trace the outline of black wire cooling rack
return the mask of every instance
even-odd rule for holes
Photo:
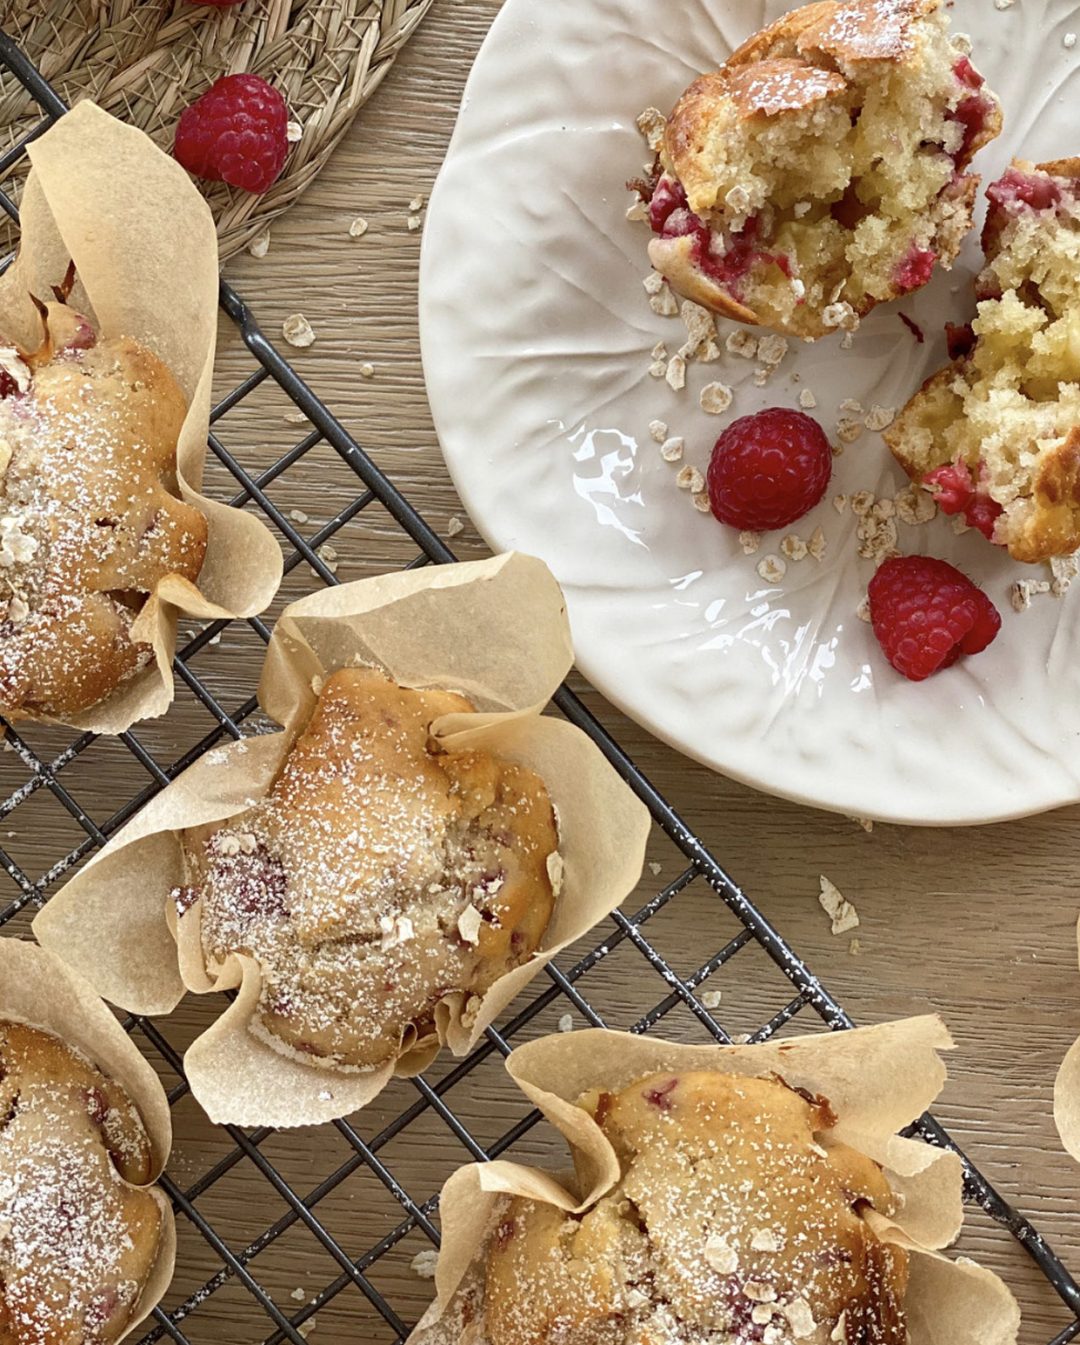
[[[417,1253],[438,1244],[436,1191],[454,1165],[514,1153],[527,1159],[536,1115],[500,1083],[500,1060],[522,1039],[553,1028],[558,1017],[645,1032],[680,1017],[721,1043],[732,1040],[717,1016],[711,978],[758,953],[748,983],[757,988],[769,972],[779,990],[775,1012],[759,1012],[752,1040],[766,1040],[807,1008],[830,1029],[850,1028],[852,1021],[591,713],[568,688],[554,697],[556,710],[591,736],[673,844],[680,872],[636,912],[615,914],[596,946],[572,965],[547,968],[548,982],[461,1062],[441,1061],[423,1078],[395,1082],[373,1106],[346,1121],[284,1137],[269,1128],[204,1127],[214,1137],[195,1181],[172,1165],[161,1182],[180,1216],[181,1252],[174,1289],[144,1327],[140,1342],[239,1341],[237,1319],[254,1324],[242,1340],[303,1342],[318,1325],[320,1338],[386,1345],[403,1340],[431,1291],[410,1269]],[[264,337],[241,298],[223,282],[220,302],[250,354],[254,370],[214,407],[210,448],[238,488],[231,503],[260,510],[286,541],[286,573],[304,564],[324,583],[336,583],[324,544],[371,505],[383,507],[410,553],[408,568],[454,560],[451,550]],[[45,792],[71,820],[48,870],[31,873],[0,845],[0,863],[15,892],[0,908],[0,925],[12,934],[67,873],[108,840],[147,800],[213,744],[261,728],[254,695],[229,710],[196,656],[216,643],[226,623],[215,623],[188,640],[175,659],[177,683],[210,718],[193,745],[169,759],[134,731],[120,735],[137,788],[104,820],[94,820],[79,802],[78,767],[97,740],[83,733],[56,754],[43,754],[8,725],[4,775],[19,769],[23,780],[0,805],[0,829],[25,815]],[[222,441],[221,423],[269,379],[313,426],[285,455],[256,474],[248,471]],[[309,537],[271,500],[269,488],[318,445],[331,449],[357,478],[345,507]],[[1049,1345],[1080,1338],[1080,1287],[1039,1233],[968,1162],[966,1194],[1023,1245],[1062,1302],[1067,1321]],[[28,143],[66,110],[61,101],[12,41],[0,33],[0,80],[34,111],[29,130],[0,154],[0,182],[18,168]],[[681,975],[661,949],[664,918],[675,902],[697,902],[716,952]],[[176,1118],[191,1102],[173,1024],[130,1018],[124,1023],[164,1077]],[[637,1007],[613,1022],[604,1004],[615,963],[619,984],[633,985]],[[946,1133],[928,1116],[916,1128],[929,1143],[952,1146]],[[0,190],[0,207],[17,227],[17,205]],[[309,1190],[292,1174],[297,1147],[306,1154],[302,1168]],[[270,636],[262,619],[245,623],[262,643]]]

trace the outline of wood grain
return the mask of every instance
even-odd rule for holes
[[[591,706],[858,1022],[873,1022],[933,1006],[944,1014],[959,1043],[939,1115],[1005,1196],[1029,1215],[1078,1272],[1080,1172],[1059,1147],[1050,1115],[1056,1065],[1080,1030],[1080,992],[1075,935],[1080,809],[976,831],[879,826],[868,835],[850,821],[768,798],[686,762],[586,691]],[[234,258],[226,272],[275,339],[287,314],[302,310],[318,333],[314,347],[291,353],[301,374],[438,529],[462,513],[442,465],[424,393],[417,338],[416,281],[421,234],[407,229],[408,202],[435,180],[471,60],[498,6],[497,0],[437,0],[429,18],[314,188],[274,230],[268,256]],[[333,1179],[317,1208],[332,1243],[328,1248],[245,1155],[194,1203],[231,1250],[238,1253],[279,1218],[290,1225],[252,1259],[251,1272],[284,1313],[292,1314],[329,1282],[397,1224],[403,1208],[360,1156],[369,1144],[410,1197],[422,1203],[467,1153],[446,1120],[425,1107],[406,1131],[390,1136],[403,1109],[423,1101],[417,1084],[399,1082],[348,1126],[270,1136],[257,1150],[300,1196]],[[698,881],[655,916],[645,929],[677,972],[687,973],[738,930],[722,902]],[[1021,1250],[978,1213],[962,1246],[1006,1276],[1025,1309],[1022,1345],[1041,1345],[1068,1320]],[[331,450],[321,445],[269,489],[308,536],[356,496],[356,479]],[[666,986],[625,939],[581,983],[584,994],[609,1025],[626,1027],[664,996]],[[81,828],[45,789],[1,822],[4,846],[34,879],[83,838]],[[122,745],[98,742],[62,772],[69,794],[100,824],[150,779]],[[751,1031],[786,1001],[789,987],[761,951],[750,946],[709,982],[724,992],[718,1015],[732,1033]],[[267,384],[219,425],[222,439],[249,470],[267,466],[304,431],[283,419],[289,404]],[[491,1142],[524,1111],[493,1056],[448,1094],[449,1105],[479,1143]],[[378,506],[369,507],[332,539],[340,579],[356,578],[409,560],[415,552]],[[270,1321],[234,1276],[183,1323],[191,1342],[253,1343],[270,1335]],[[262,646],[247,628],[234,628],[194,661],[193,670],[226,706],[239,707],[252,691]],[[324,1345],[384,1345],[395,1335],[355,1281],[319,1310],[311,1339]],[[176,1104],[177,1141],[170,1176],[187,1191],[233,1151],[233,1139],[209,1125],[189,1096]],[[427,1240],[415,1232],[368,1270],[370,1287],[410,1322],[432,1291],[408,1266]],[[213,724],[191,693],[183,688],[169,717],[137,729],[138,740],[163,764],[195,743]],[[168,1302],[180,1303],[221,1267],[221,1257],[183,1216],[180,1268]],[[859,955],[833,936],[815,900],[820,873],[828,874],[860,910]],[[188,1002],[159,1030],[178,1052],[218,1009],[214,999]],[[680,871],[675,849],[657,834],[638,905]],[[218,380],[223,393],[252,367],[234,334],[223,324]],[[68,735],[38,728],[26,736],[46,761],[63,749]],[[11,754],[0,757],[0,797],[27,778]],[[514,1040],[552,1029],[568,1005],[556,1001]],[[667,1017],[663,1029],[688,1040],[701,1032],[684,1008]],[[550,1138],[534,1130],[513,1153],[551,1159]],[[464,558],[484,553],[475,531],[469,525],[453,542]],[[302,565],[285,582],[284,601],[316,582]],[[363,239],[349,238],[348,223],[360,214],[371,222]],[[171,1087],[177,1077],[140,1035]],[[211,484],[224,494],[230,485],[220,469]],[[453,1062],[436,1066],[431,1081],[448,1075]]]

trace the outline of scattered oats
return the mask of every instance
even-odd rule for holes
[[[702,388],[699,399],[702,410],[709,414],[722,414],[730,407],[733,399],[733,393],[730,387],[720,382],[712,382],[707,384]]]
[[[873,820],[861,817],[851,817],[851,820],[862,829],[865,833],[872,833],[874,826]]]
[[[841,338],[840,345],[842,350],[848,350],[852,348],[853,344],[853,335],[852,331],[845,331]]]
[[[636,118],[636,125],[652,151],[657,154],[662,147],[666,121],[664,114],[657,108],[651,106],[644,109]]]
[[[880,432],[892,424],[895,418],[895,409],[875,404],[866,415],[864,424],[872,432]]]
[[[301,425],[309,423],[309,419],[305,413],[297,409],[284,412],[283,419],[286,423],[296,425]]]
[[[936,515],[938,511],[936,502],[931,493],[913,484],[898,494],[894,501],[897,517],[905,524],[914,526],[931,521]]]
[[[852,938],[849,943],[848,953],[852,956],[859,956],[861,952],[861,941],[857,938]]]
[[[759,339],[757,351],[757,356],[763,364],[769,367],[775,367],[780,364],[788,352],[789,344],[786,338],[772,333]]]
[[[738,1257],[737,1250],[733,1247],[722,1237],[716,1234],[710,1234],[705,1242],[704,1251],[705,1260],[710,1267],[719,1274],[727,1275],[735,1273],[738,1268]]]
[[[237,855],[241,852],[241,846],[239,838],[235,835],[222,832],[217,839],[217,849],[220,854],[230,857]]]
[[[777,1252],[781,1250],[782,1242],[773,1229],[767,1228],[762,1228],[755,1231],[751,1239],[750,1246],[754,1251]]]
[[[547,856],[546,867],[554,898],[558,897],[562,891],[565,869],[565,863],[561,854],[557,851],[553,851]]]
[[[651,1300],[648,1294],[631,1285],[625,1292],[625,1300],[628,1307],[632,1309],[644,1307],[650,1304]]]
[[[465,525],[462,519],[455,515],[453,515],[448,518],[446,531],[448,536],[452,537],[458,535],[464,531]]]
[[[813,532],[807,545],[807,551],[817,561],[822,561],[826,553],[827,543],[823,528],[819,525]]]
[[[410,214],[407,218],[407,227],[409,231],[416,231],[420,229],[422,224],[422,217],[418,214]]]
[[[648,210],[646,204],[641,199],[637,199],[626,209],[626,220],[633,222],[640,222],[648,219]]]
[[[887,498],[880,498],[875,501],[871,511],[876,518],[883,519],[890,519],[896,514],[896,508],[894,500]]]
[[[743,1283],[742,1291],[745,1297],[751,1301],[764,1303],[776,1301],[776,1292],[773,1287],[761,1281],[748,1280]]]
[[[1063,37],[1063,46],[1067,49],[1071,49],[1075,47],[1077,42],[1077,34],[1074,32],[1066,32]]]
[[[687,463],[679,471],[676,476],[676,483],[679,488],[696,493],[703,490],[705,483],[704,477],[699,469]]]
[[[572,1031],[574,1026],[572,1013],[565,1013],[558,1019],[557,1028],[560,1033],[567,1033]]]
[[[658,272],[654,270],[649,273],[643,280],[643,287],[648,295],[657,295],[665,288],[666,284],[664,277]]]
[[[719,356],[719,348],[715,346],[716,328],[714,315],[703,307],[689,300],[684,300],[680,306],[679,311],[687,333],[687,339],[679,352],[683,357],[688,359],[701,356],[706,363]],[[711,355],[711,348],[716,348],[716,356]],[[709,354],[710,359],[704,359],[705,352]]]
[[[785,536],[780,543],[780,549],[787,558],[795,562],[801,561],[807,554],[808,549],[804,541],[796,534],[792,533]]]
[[[282,330],[285,340],[291,345],[298,348],[310,347],[316,339],[314,331],[307,319],[300,313],[294,313],[287,317],[283,324]]]
[[[287,122],[286,135],[287,141],[292,144],[300,141],[303,135],[303,126],[298,122],[291,120]]]
[[[867,623],[871,623],[871,619],[868,596],[864,595],[856,609],[856,616],[861,620]]]
[[[996,10],[1003,11],[1012,7],[1016,0],[994,0],[994,6]]]
[[[751,203],[750,194],[744,186],[737,184],[726,193],[724,200],[729,209],[734,215],[745,217],[749,210]]]
[[[793,213],[795,218],[802,218],[811,210],[811,202],[796,202],[793,207]]]
[[[839,494],[833,497],[833,506],[838,514],[842,514],[847,506],[848,498],[846,494]]]
[[[364,362],[359,365],[358,370],[360,376],[366,379],[373,378],[375,371],[375,366],[369,362]]]
[[[775,584],[781,582],[786,573],[786,563],[779,557],[773,554],[769,554],[760,561],[756,568],[760,577],[768,583]]]
[[[357,216],[359,217],[354,218],[349,226],[348,232],[351,237],[356,238],[362,237],[369,230],[369,224],[366,218]]]
[[[423,194],[416,194],[410,201],[408,205],[408,210],[414,213],[422,210],[425,203],[425,198]]]
[[[838,1343],[838,1345],[847,1345],[847,1339],[846,1324],[847,1314],[846,1309],[840,1313],[840,1316],[830,1335],[830,1341]]]
[[[464,908],[459,917],[457,923],[458,932],[465,942],[476,945],[479,941],[479,932],[482,926],[483,920],[481,913],[476,906],[469,904]]]
[[[846,899],[826,876],[820,874],[820,886],[819,903],[831,921],[831,930],[835,937],[859,926],[860,922],[857,912],[852,904]]]
[[[660,450],[662,458],[667,462],[676,462],[682,458],[684,450],[684,438],[680,436],[674,436],[664,440]]]
[[[897,553],[898,543],[898,529],[895,520],[890,517],[882,517],[876,504],[865,517],[861,518],[857,528],[858,545],[857,550],[860,557],[872,560],[879,564],[885,559]]]
[[[209,639],[208,645],[214,646],[219,644],[221,640],[221,632],[218,632]]]
[[[851,506],[853,513],[860,518],[868,515],[875,502],[875,498],[873,492],[864,489],[854,493],[851,497]]]
[[[649,861],[648,866],[650,872],[653,876],[657,876],[661,873],[662,865],[655,861]]]
[[[672,291],[664,284],[658,292],[650,296],[648,301],[650,309],[659,316],[674,317],[679,311],[678,302]]]
[[[29,615],[30,609],[26,601],[19,595],[15,593],[9,601],[6,615],[6,619],[13,625],[18,626],[23,624]],[[221,639],[219,635],[214,639]]]
[[[1020,580],[1013,583],[1010,592],[1010,600],[1013,610],[1019,613],[1024,611],[1030,606],[1031,596],[1030,581]]]
[[[309,521],[309,516],[303,511],[299,509],[291,509],[289,515],[290,519],[303,525]]]
[[[290,1296],[293,1301],[298,1302],[303,1302],[306,1298],[306,1292],[302,1287],[298,1286],[292,1290]]]
[[[808,410],[817,407],[817,400],[815,394],[808,388],[804,388],[800,391],[799,398],[799,403],[802,408]]]
[[[651,354],[653,359],[666,361],[668,357],[668,350],[665,342],[659,341],[652,349]]]
[[[315,1331],[317,1323],[317,1318],[313,1315],[308,1320],[303,1323],[298,1325],[296,1329],[298,1334],[305,1340]]]
[[[756,1303],[751,1310],[751,1320],[754,1324],[761,1325],[770,1323],[778,1310],[773,1305],[765,1303]]]
[[[952,531],[958,536],[964,535],[970,528],[963,516],[959,514],[953,516],[951,523]]]
[[[805,1298],[800,1297],[793,1300],[789,1303],[780,1307],[780,1311],[787,1319],[793,1335],[797,1340],[809,1337],[816,1329],[816,1323],[810,1306]]]
[[[729,333],[725,341],[725,346],[729,353],[748,359],[752,359],[756,357],[758,346],[758,338],[744,328],[737,328]]]
[[[718,990],[703,991],[699,997],[702,1005],[707,1009],[711,1010],[719,1007],[722,999],[722,992]]]
[[[707,491],[702,491],[692,495],[692,501],[694,506],[699,512],[706,513],[711,513],[711,503],[709,495]]]
[[[764,387],[769,379],[772,370],[764,366],[759,366],[753,373],[752,380],[755,386]]]
[[[956,51],[963,55],[970,55],[972,48],[972,39],[968,34],[961,32],[955,32],[950,39],[951,44]]]
[[[857,327],[859,319],[851,305],[846,302],[834,302],[827,305],[822,312],[822,324],[828,328],[840,328],[846,331],[852,331]]]
[[[749,531],[743,531],[739,533],[739,541],[741,549],[745,555],[751,555],[756,553],[760,546],[762,538],[762,534],[757,532]]]
[[[837,436],[844,445],[854,443],[862,434],[864,427],[861,421],[848,417],[840,417],[837,426]]]
[[[656,360],[650,364],[648,373],[655,378],[663,378],[667,371],[666,361]]]
[[[337,569],[338,554],[334,548],[326,542],[316,548],[315,553],[325,564],[332,574],[336,573]]]
[[[410,1266],[414,1273],[421,1279],[434,1279],[438,1258],[438,1252],[433,1248],[428,1248],[419,1252],[411,1259]]]
[[[247,246],[247,250],[252,257],[261,258],[267,255],[270,245],[270,229],[266,228],[253,238]]]
[[[863,413],[863,405],[857,400],[849,398],[841,402],[839,408],[841,412],[848,413],[852,415],[861,416]]]
[[[1074,553],[1070,555],[1053,557],[1048,561],[1053,581],[1049,589],[1055,597],[1061,597],[1067,591],[1071,584],[1080,572],[1080,555]]]
[[[655,419],[649,422],[649,432],[654,441],[662,445],[668,437],[668,425],[662,420]]]

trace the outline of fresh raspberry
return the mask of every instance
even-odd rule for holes
[[[928,282],[932,274],[937,255],[934,251],[918,248],[913,242],[908,252],[897,267],[894,276],[894,283],[900,292],[906,293],[923,286]]]
[[[980,531],[988,540],[992,541],[996,523],[1003,511],[1002,506],[987,493],[985,487],[977,487],[970,470],[964,462],[956,462],[933,470],[922,477],[922,484],[932,489],[936,503],[943,513],[951,515],[962,513],[968,525]]]
[[[978,654],[992,642],[1001,627],[1001,617],[990,599],[960,571],[942,560],[925,556],[888,558],[879,568],[868,586],[869,609],[874,632],[890,664],[907,679],[918,682],[955,662],[963,654]]]
[[[708,470],[708,488],[712,512],[719,520],[741,530],[764,531],[785,527],[797,520],[822,499],[827,488],[832,470],[832,451],[821,426],[804,413],[784,408],[772,408],[733,421],[715,443]]]
[[[221,181],[254,193],[264,193],[280,175],[288,151],[286,102],[280,93],[258,75],[238,74],[223,77],[182,113],[176,130],[174,157],[193,175],[212,181]]]

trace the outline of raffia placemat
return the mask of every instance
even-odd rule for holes
[[[113,114],[143,129],[169,151],[180,111],[223,74],[257,72],[281,90],[303,134],[291,150],[282,176],[265,195],[255,196],[218,184],[200,183],[217,217],[222,260],[249,243],[295,200],[312,181],[364,102],[371,96],[430,7],[432,0],[252,0],[221,10],[180,0],[0,0],[0,23],[69,103],[88,97]],[[12,77],[0,78],[0,147],[5,147],[34,127],[40,112]]]

